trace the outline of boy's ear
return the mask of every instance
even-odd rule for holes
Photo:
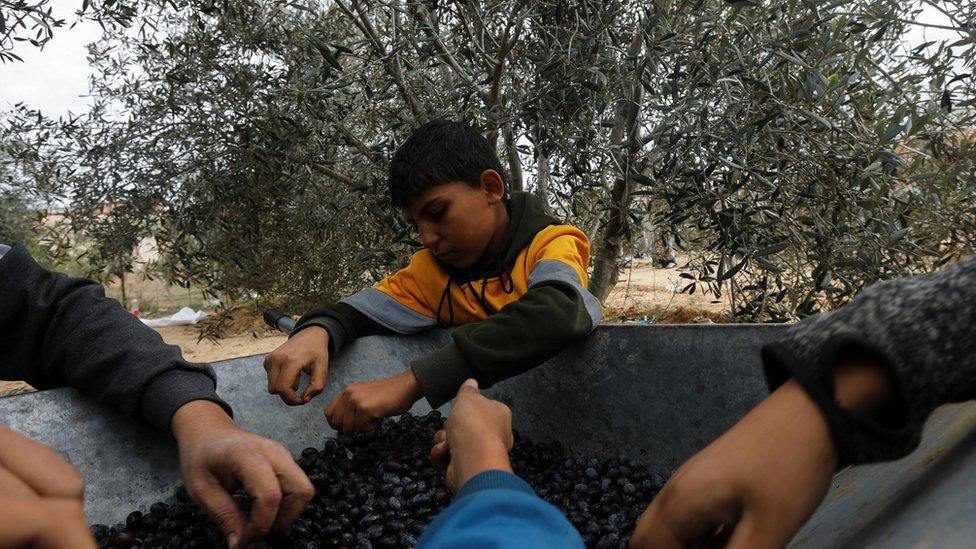
[[[488,198],[489,204],[494,204],[500,202],[506,194],[506,190],[505,183],[502,177],[497,171],[489,169],[482,172],[481,177],[481,185]]]

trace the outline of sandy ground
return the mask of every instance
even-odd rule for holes
[[[703,295],[697,291],[692,295],[677,293],[691,281],[680,277],[680,271],[675,268],[666,269],[655,268],[647,261],[635,261],[631,267],[621,272],[618,283],[608,297],[605,309],[610,314],[625,309],[653,307],[683,307],[716,313],[729,310],[729,303],[725,295],[718,301],[713,294]]]
[[[725,300],[715,303],[715,296],[691,295],[677,293],[688,281],[679,277],[679,270],[654,268],[647,262],[636,262],[633,266],[621,273],[620,281],[608,297],[605,309],[605,318],[611,321],[630,320],[657,322],[710,322],[729,308]],[[204,339],[198,341],[199,328],[195,326],[177,326],[157,329],[165,341],[180,347],[186,359],[195,362],[211,362],[245,356],[268,353],[285,341],[286,337],[270,330],[225,337],[216,342]],[[0,396],[23,393],[32,389],[21,382],[0,381]]]
[[[288,339],[285,335],[277,335],[272,333],[253,335],[236,335],[222,338],[216,342],[204,339],[198,342],[199,328],[192,326],[175,326],[156,329],[166,342],[181,347],[185,358],[193,362],[212,362],[232,358],[269,353]]]

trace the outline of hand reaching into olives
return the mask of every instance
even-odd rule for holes
[[[508,453],[514,443],[511,421],[511,411],[506,405],[482,396],[476,380],[470,378],[460,388],[449,416],[442,429],[435,434],[431,455],[432,463],[444,472],[446,483],[450,489],[456,492],[471,478],[482,472],[490,470],[512,471]]]
[[[631,548],[672,548],[712,544],[733,547],[784,547],[813,513],[826,494],[838,463],[837,451],[826,422],[819,409],[794,379],[776,390],[727,432],[690,459],[678,469],[639,520],[631,540]],[[839,367],[835,377],[835,398],[841,406],[859,414],[874,414],[883,407],[888,390],[888,380],[880,368],[872,364],[850,364]]]
[[[95,548],[96,544],[89,531],[82,509],[84,478],[49,447],[31,440],[0,424],[0,546],[6,547]]]
[[[311,326],[301,330],[267,356],[263,362],[268,376],[268,393],[278,394],[285,403],[293,406],[305,404],[324,390],[328,373],[329,357],[328,349],[330,336],[326,330],[318,326]],[[300,397],[296,394],[303,371],[310,375],[310,382]]]
[[[411,369],[407,369],[402,373],[392,378],[351,385],[345,388],[341,394],[329,404],[325,411],[330,426],[348,433],[374,430],[377,420],[407,412],[422,395],[419,383]]]
[[[178,409],[171,422],[171,429],[179,444],[180,463],[188,494],[203,507],[225,535],[230,548],[247,547],[272,531],[287,528],[296,520],[314,494],[314,489],[310,481],[283,446],[237,427],[220,406],[208,401],[192,401]],[[241,485],[253,499],[248,517],[237,505],[232,494]]]

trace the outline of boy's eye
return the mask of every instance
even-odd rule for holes
[[[446,211],[446,208],[441,208],[434,211],[429,212],[429,217],[433,219],[438,219],[442,217]]]

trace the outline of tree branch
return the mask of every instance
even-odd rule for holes
[[[432,41],[441,59],[463,80],[468,84],[472,84],[472,77],[465,72],[451,52],[445,46],[439,35],[435,30],[426,6],[420,7],[414,6],[415,13],[421,18],[422,22],[421,27]]]
[[[381,158],[376,151],[370,149],[360,140],[343,124],[339,122],[336,122],[336,127],[348,143],[355,148],[365,157],[370,161],[375,162]]]
[[[393,51],[388,53],[382,43],[380,36],[371,22],[362,3],[356,2],[354,6],[358,17],[358,25],[370,41],[374,48],[383,60],[388,72],[393,80],[414,117],[418,120],[424,120],[426,113],[411,91],[400,68],[398,55]],[[336,5],[349,17],[357,22],[357,17],[342,0],[336,0]],[[394,27],[399,19],[394,11]]]
[[[507,57],[520,38],[521,31],[523,23],[523,19],[517,13],[512,15],[506,28],[503,34],[502,43],[499,52],[492,74],[493,80],[492,89],[489,95],[489,105],[496,105],[498,102],[502,77]],[[512,37],[512,20],[518,18],[517,26]]]
[[[917,21],[901,19],[896,17],[895,21],[902,23],[921,27],[955,31],[961,34],[964,33],[972,33],[967,29],[962,27],[958,27],[946,25],[942,25],[930,23],[925,23]]]
[[[509,163],[509,174],[511,181],[511,190],[520,191],[524,190],[524,185],[523,176],[519,154],[517,149],[516,140],[511,120],[508,120],[503,124],[502,129],[503,136],[506,147],[506,151]]]
[[[338,172],[324,165],[314,162],[308,164],[315,171],[339,182],[351,185],[354,183],[353,179]]]

